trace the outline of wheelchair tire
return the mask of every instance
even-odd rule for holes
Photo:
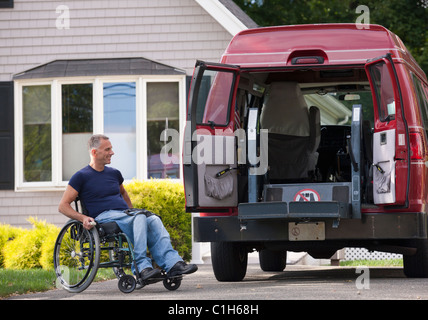
[[[69,220],[61,230],[56,240],[54,250],[54,266],[57,278],[57,287],[61,287],[71,293],[78,293],[84,291],[92,282],[97,272],[100,259],[100,242],[98,232],[95,227],[88,231],[84,228],[81,222],[74,220]]]
[[[166,278],[163,280],[163,284],[165,288],[171,291],[177,290],[180,287],[182,278],[181,277],[178,277],[174,278]]]
[[[134,291],[136,287],[137,282],[135,278],[133,276],[129,275],[124,275],[119,279],[118,283],[118,287],[121,292],[126,293],[130,293]]]

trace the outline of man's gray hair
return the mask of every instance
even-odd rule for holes
[[[88,141],[88,150],[91,151],[92,149],[96,149],[100,146],[101,142],[101,140],[109,140],[109,137],[106,136],[102,134],[94,134],[96,135],[92,135]]]

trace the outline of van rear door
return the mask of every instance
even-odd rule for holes
[[[186,201],[186,210],[191,212],[210,211],[218,212],[223,211],[228,212],[230,208],[237,207],[238,200],[236,144],[234,132],[235,126],[235,103],[236,92],[239,80],[239,67],[235,66],[197,61],[190,89],[184,142],[183,161],[184,182]]]
[[[365,67],[369,80],[372,92],[375,118],[373,141],[373,189],[374,203],[378,205],[391,205],[408,206],[409,174],[410,155],[409,148],[409,137],[407,125],[404,115],[402,96],[396,71],[391,55],[388,54],[384,56],[369,60]]]

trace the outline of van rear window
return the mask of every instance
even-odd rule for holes
[[[374,92],[378,107],[380,121],[384,122],[388,122],[395,119],[395,115],[396,111],[393,85],[391,79],[387,66],[385,62],[381,62],[370,67],[370,71],[374,84],[375,93]]]
[[[198,124],[216,126],[225,126],[229,123],[230,113],[230,106],[232,99],[232,93],[235,75],[233,72],[222,71],[222,72],[210,70],[205,70],[203,76],[200,87],[197,101],[196,112],[196,123]]]

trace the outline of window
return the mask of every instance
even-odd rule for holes
[[[233,89],[234,73],[230,72],[219,72],[211,70],[205,70],[201,83],[201,88],[198,95],[196,114],[196,122],[199,124],[213,124],[223,126],[227,125],[229,121],[229,106],[231,103],[231,93]]]
[[[82,156],[87,154],[87,149],[86,144],[93,131],[93,84],[64,84],[61,89],[62,101],[62,180],[67,182],[76,171],[88,164],[89,157]]]
[[[425,128],[428,132],[428,100],[424,93],[423,86],[422,82],[419,80],[415,74],[412,74],[413,80],[415,86],[417,98],[422,117],[422,120]]]
[[[319,88],[317,93],[304,93],[304,97],[306,101],[308,108],[311,106],[317,106],[320,110],[320,119],[322,125],[350,125],[352,121],[352,114],[353,106],[357,104],[362,106],[363,121],[368,120],[370,123],[370,127],[374,126],[373,102],[372,95],[370,90],[353,91],[350,93],[347,91],[340,91],[339,87],[337,91],[332,90],[327,93],[322,92],[323,88]]]
[[[394,91],[392,82],[387,65],[386,63],[382,61],[370,67],[370,71],[375,87],[375,92],[379,113],[379,119],[384,122],[388,122],[395,119],[395,104]]]
[[[147,148],[148,178],[179,178],[179,162],[180,155],[178,146],[179,142],[174,135],[169,136],[166,130],[170,129],[179,131],[179,103],[178,94],[179,88],[177,82],[151,82],[147,84]],[[173,144],[168,153],[166,161],[161,157],[162,148],[166,146],[167,142]]]
[[[113,83],[104,83],[103,88],[104,120],[104,132],[110,139],[113,146],[113,151],[118,154],[112,157],[111,167],[112,166],[120,170],[125,179],[131,179],[136,177],[136,82],[115,82]]]
[[[181,175],[181,135],[185,121],[185,75],[153,76],[144,76],[98,78],[86,79],[80,82],[74,78],[67,79],[63,78],[45,82],[34,80],[15,80],[15,89],[16,93],[15,112],[17,123],[15,130],[16,144],[15,171],[15,189],[48,189],[66,186],[72,175],[90,162],[86,142],[93,133],[103,133],[110,138],[115,154],[110,165],[120,170],[126,180],[154,178],[166,178],[179,179]],[[167,159],[166,163],[160,156],[162,149],[167,145],[172,145],[167,151]],[[171,130],[177,134],[172,136],[167,134]]]
[[[48,85],[39,85],[37,86],[25,86],[22,90],[23,112],[23,180],[26,182],[35,182],[50,181],[52,178],[52,155],[51,148],[52,144],[51,137],[51,87]]]

